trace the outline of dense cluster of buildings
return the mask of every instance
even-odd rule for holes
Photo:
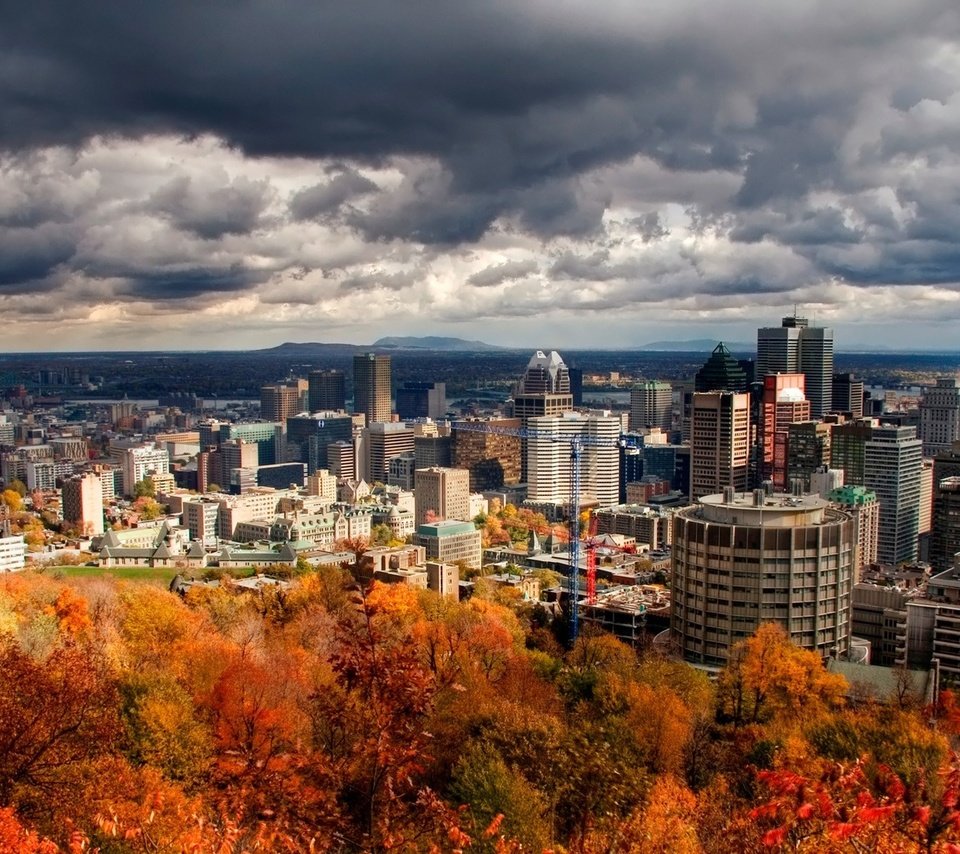
[[[680,384],[645,377],[631,389],[629,409],[620,412],[582,406],[582,389],[558,352],[535,352],[509,398],[478,417],[450,417],[443,382],[415,381],[393,388],[390,355],[366,352],[354,358],[351,384],[342,371],[321,368],[262,388],[258,411],[207,411],[186,392],[169,406],[143,408],[123,402],[102,406],[94,419],[79,424],[36,413],[0,415],[0,475],[39,493],[55,493],[64,528],[91,544],[103,565],[256,566],[342,560],[343,543],[374,539],[384,544],[365,558],[369,577],[450,591],[463,586],[464,573],[495,567],[504,583],[527,584],[524,573],[546,569],[569,575],[571,554],[562,538],[483,550],[475,517],[510,503],[568,525],[573,505],[592,513],[578,572],[595,574],[600,586],[576,604],[585,619],[635,642],[652,624],[684,659],[709,669],[725,664],[734,645],[768,620],[781,624],[796,643],[834,659],[859,659],[960,673],[960,647],[952,639],[960,614],[960,382],[946,377],[924,389],[915,409],[891,409],[887,398],[873,398],[856,376],[834,372],[832,331],[793,315],[758,331],[756,360],[738,360],[720,343],[693,378]],[[132,500],[146,491],[163,507],[153,520]],[[11,537],[1,537],[0,568],[10,568],[4,550]]]

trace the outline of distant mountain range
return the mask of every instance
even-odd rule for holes
[[[321,354],[339,355],[348,354],[366,349],[357,345],[342,343],[301,342],[286,342],[275,347],[263,349],[256,352],[267,354],[302,356]]]
[[[372,349],[412,350],[447,352],[486,352],[507,349],[479,341],[471,341],[459,338],[434,336],[416,337],[399,337],[393,336],[380,338],[371,344],[360,345],[341,343],[299,342],[287,342],[272,348],[263,349],[257,352],[298,357],[321,354],[334,355],[341,355],[366,351]]]
[[[639,350],[649,351],[712,352],[720,341],[716,339],[691,339],[687,340],[671,341],[672,340],[651,342],[638,347]],[[756,345],[743,342],[722,341],[730,352],[752,352],[756,349]]]
[[[483,352],[501,350],[505,348],[474,340],[469,340],[453,337],[431,336],[420,337],[410,336],[400,337],[393,336],[380,338],[373,343],[373,347],[400,349],[412,349],[438,351]]]

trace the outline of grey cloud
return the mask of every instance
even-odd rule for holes
[[[356,291],[389,290],[397,291],[405,289],[415,284],[422,279],[422,272],[416,268],[411,270],[387,273],[377,271],[352,275],[340,281],[339,292]]]
[[[960,143],[960,87],[940,52],[956,46],[960,21],[954,0],[919,0],[839,7],[824,0],[799,8],[747,0],[712,7],[681,0],[652,9],[564,4],[367,0],[338,4],[299,0],[281,4],[37,0],[29,4],[0,0],[0,151],[8,152],[0,167],[29,176],[15,185],[21,201],[0,209],[0,225],[15,226],[16,239],[0,264],[0,282],[45,281],[59,266],[126,282],[120,292],[164,299],[241,291],[268,282],[263,301],[312,301],[313,293],[301,282],[274,287],[276,272],[298,264],[344,270],[336,291],[411,288],[425,277],[425,261],[496,236],[499,249],[540,241],[553,280],[597,283],[596,304],[650,294],[691,296],[789,289],[834,276],[860,283],[956,282],[959,264],[952,243],[960,222],[960,199],[950,195]],[[70,155],[92,139],[146,138],[151,134],[214,136],[259,164],[273,155],[304,166],[303,190],[283,184],[282,196],[264,181],[214,170],[175,175],[162,188],[141,191],[120,165],[106,180],[119,194],[97,202],[95,187],[66,192]],[[605,233],[614,207],[653,256],[670,247],[665,223],[686,209],[691,235],[733,251],[711,270],[696,257],[610,261],[616,241]],[[131,210],[170,223],[185,240],[146,257],[165,234],[73,254],[72,242]],[[65,160],[45,183],[31,152],[41,146],[62,145]],[[324,242],[342,238],[348,260],[327,264]],[[497,283],[495,266],[470,278],[480,288]],[[263,229],[292,230],[264,249]],[[361,173],[364,169],[395,173],[378,185]],[[370,266],[380,254],[390,255],[387,275]],[[769,244],[781,251],[759,262],[751,256]],[[58,237],[35,229],[43,224],[65,223]]]
[[[5,292],[28,292],[35,289],[43,289],[55,286],[54,282],[47,279],[58,265],[65,264],[75,253],[75,244],[70,235],[61,228],[46,226],[32,229],[20,228],[0,229],[0,287]]]
[[[229,234],[245,234],[255,229],[267,204],[268,186],[263,182],[250,180],[241,176],[219,186],[199,186],[196,180],[184,175],[175,178],[155,192],[146,205],[147,209],[164,214],[179,228],[209,240],[217,239]]]
[[[648,243],[656,241],[668,236],[671,232],[663,226],[659,215],[655,210],[633,220],[633,225],[635,225],[643,243]]]
[[[127,271],[123,282],[116,290],[117,296],[158,301],[183,300],[211,294],[227,294],[248,289],[259,277],[238,263],[224,268],[205,266]]]
[[[538,271],[539,267],[538,263],[531,259],[526,260],[508,261],[501,264],[486,268],[471,275],[467,280],[468,284],[482,288],[495,286],[505,282],[522,278]]]
[[[589,25],[576,5],[564,15],[524,2],[513,4],[419,2],[413,6],[376,0],[345,4],[296,3],[255,5],[135,2],[121,5],[100,0],[75,5],[41,0],[28,6],[6,2],[1,40],[6,73],[0,80],[0,145],[12,148],[48,143],[78,144],[93,134],[214,133],[253,155],[276,154],[376,162],[394,155],[416,154],[438,159],[453,179],[441,198],[431,197],[442,212],[436,216],[412,203],[408,218],[363,220],[364,234],[446,244],[476,240],[501,212],[518,214],[521,224],[539,234],[584,234],[595,228],[604,200],[574,197],[564,183],[593,168],[643,152],[670,170],[742,170],[747,162],[741,206],[759,205],[773,193],[797,194],[830,172],[823,156],[835,137],[821,130],[817,119],[829,113],[842,128],[867,70],[856,74],[864,42],[880,55],[899,41],[905,22],[917,33],[944,31],[938,14],[951,7],[946,0],[919,1],[909,16],[895,9],[874,10],[869,28],[850,18],[825,28],[814,11],[780,57],[770,46],[780,34],[776,14],[754,14],[755,34],[748,38],[735,21],[753,9],[742,1],[726,15],[690,15],[682,2],[658,14],[591,11]],[[307,218],[336,203],[345,188],[334,187],[298,198],[293,215]],[[776,73],[790,62],[798,81],[828,58],[837,65],[836,74],[804,88]],[[753,126],[724,111],[732,91],[761,105]],[[214,221],[209,230],[245,228],[249,221]],[[206,218],[191,226],[205,234]]]
[[[325,184],[317,184],[294,193],[289,205],[291,213],[296,220],[314,219],[324,214],[332,213],[350,199],[376,191],[378,188],[376,184],[354,170],[350,169],[335,176]]]

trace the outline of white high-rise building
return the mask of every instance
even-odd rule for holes
[[[558,416],[546,416],[529,419],[529,428],[539,433],[559,436],[559,441],[538,437],[530,437],[527,442],[528,500],[534,502],[565,504],[570,501],[572,488],[571,445],[570,438],[580,435],[586,439],[580,457],[580,502],[595,501],[601,506],[609,506],[619,503],[619,453],[620,419],[607,415],[583,415],[576,413],[565,413]]]
[[[168,472],[170,467],[170,457],[165,447],[158,447],[155,442],[141,443],[111,442],[109,455],[120,464],[122,472],[122,487],[124,495],[132,495],[135,484],[151,474]]]
[[[929,457],[950,450],[954,441],[960,440],[960,382],[955,378],[938,378],[936,386],[925,387],[919,404],[920,422],[918,434],[923,444],[923,455]]]
[[[17,571],[25,569],[25,558],[26,550],[25,539],[23,535],[10,535],[8,529],[0,535],[0,573]]]
[[[914,427],[884,425],[873,429],[871,436],[864,444],[864,486],[876,493],[880,506],[878,541],[878,560],[882,563],[895,564],[917,560],[921,485],[921,443]]]

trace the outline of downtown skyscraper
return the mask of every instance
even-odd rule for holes
[[[391,359],[389,355],[367,353],[354,356],[353,364],[354,372],[354,413],[365,413],[367,425],[377,422],[389,422],[391,418]]]
[[[802,373],[805,378],[805,394],[810,403],[810,416],[817,420],[832,411],[832,392],[834,357],[834,344],[833,329],[809,326],[808,319],[794,315],[783,318],[780,327],[758,328],[756,372],[758,378],[777,373]]]

